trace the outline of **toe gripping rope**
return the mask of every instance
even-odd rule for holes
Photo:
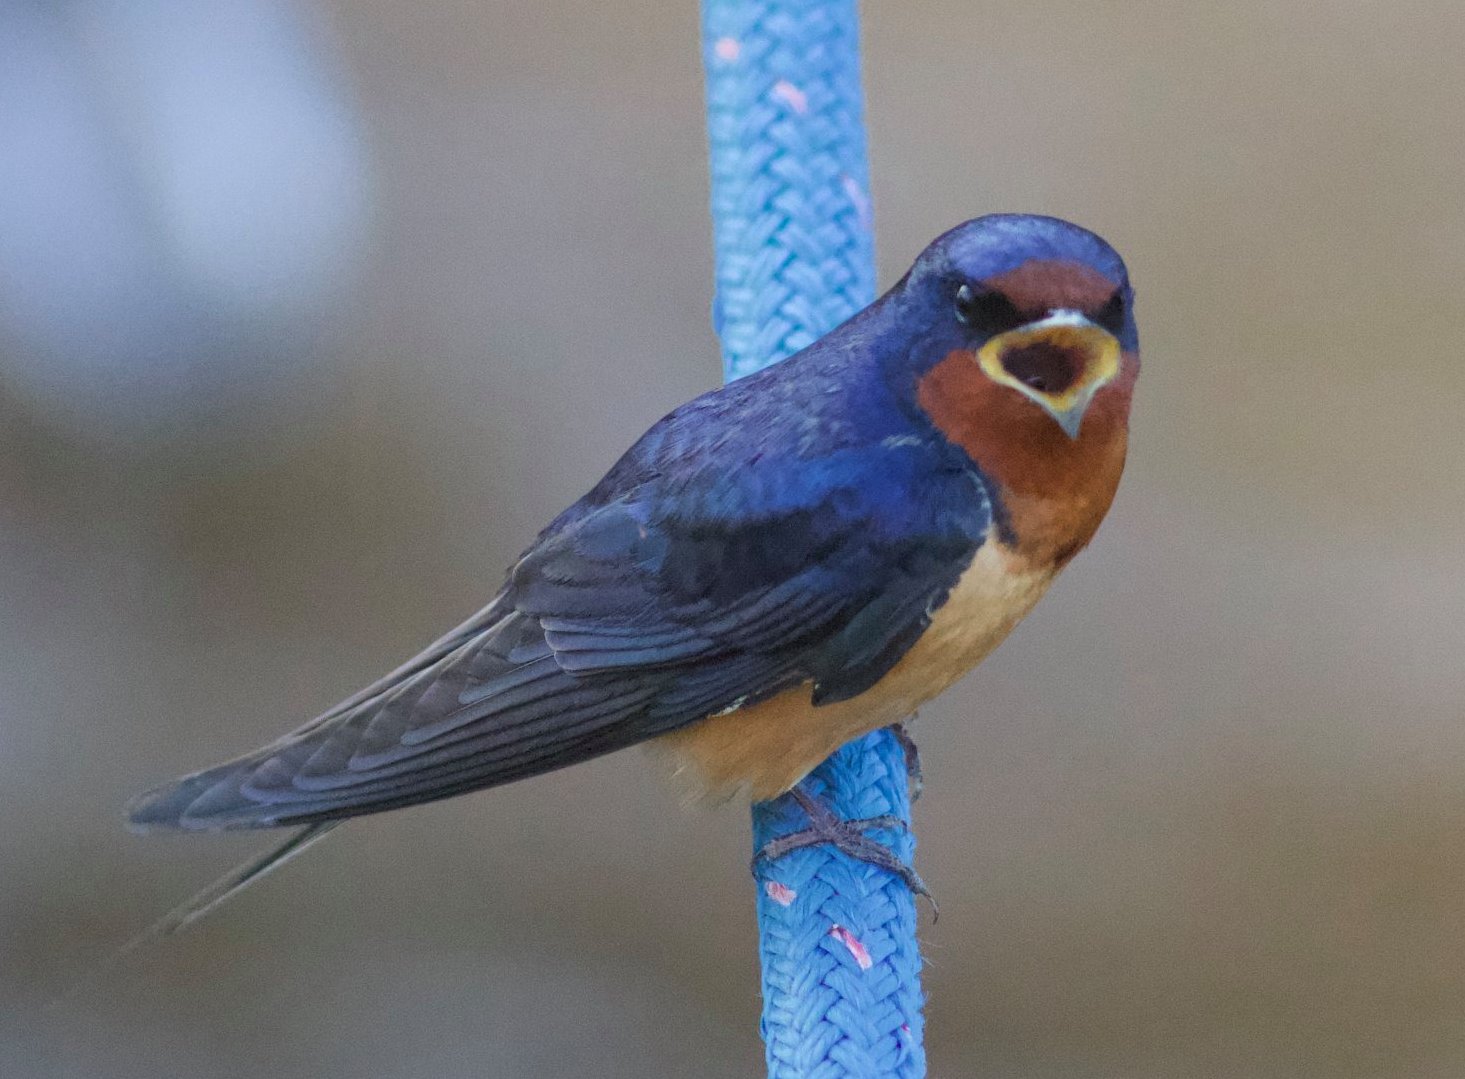
[[[874,262],[855,0],[703,0],[703,44],[706,69],[717,287],[714,316],[729,381],[802,349],[874,298]],[[821,844],[757,865],[763,1006],[762,1026],[770,1079],[919,1079],[925,1075],[915,904],[905,882]],[[846,746],[818,768],[805,784],[845,819],[910,815],[904,752],[894,737],[882,730]],[[753,806],[754,849],[809,822],[788,797]],[[908,828],[868,833],[908,862],[915,844]]]

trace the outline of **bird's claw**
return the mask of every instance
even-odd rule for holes
[[[910,801],[914,803],[922,796],[924,785],[923,772],[919,750],[909,730],[909,725],[916,718],[913,714],[909,720],[891,725],[887,728],[904,751]]]
[[[939,917],[939,907],[932,893],[915,870],[883,844],[863,834],[870,829],[908,829],[907,823],[898,816],[886,815],[855,820],[842,820],[823,801],[797,786],[788,792],[809,818],[809,827],[773,838],[755,854],[752,865],[753,874],[757,876],[760,863],[777,860],[796,850],[818,845],[829,845],[851,858],[880,868],[900,878],[914,895],[925,899],[931,906],[934,918]]]

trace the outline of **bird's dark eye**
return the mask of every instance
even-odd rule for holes
[[[1021,325],[1027,320],[1011,301],[999,292],[987,290],[976,290],[972,286],[964,284],[958,288],[955,298],[955,311],[958,321],[988,334],[1001,333]]]
[[[1091,317],[1093,322],[1117,337],[1122,334],[1125,322],[1125,297],[1122,288],[1116,290],[1109,300],[1101,307],[1094,312]]]

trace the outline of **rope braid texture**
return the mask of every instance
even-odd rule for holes
[[[717,290],[712,321],[722,343],[726,378],[735,380],[808,345],[874,299],[875,277],[855,0],[703,0],[703,45],[706,64]],[[915,900],[901,879],[822,845],[797,850],[773,863],[759,863],[757,900],[764,1005],[761,1025],[770,1079],[921,1079],[925,1074]],[[811,775],[805,786],[846,820],[891,815],[911,821],[904,750],[887,731],[879,731],[842,748]],[[810,823],[788,797],[753,806],[754,849]],[[914,837],[909,829],[868,833],[908,862],[914,852]]]

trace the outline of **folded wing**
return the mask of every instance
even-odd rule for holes
[[[130,809],[138,827],[231,828],[317,823],[432,800],[537,774],[642,741],[725,709],[807,682],[817,701],[850,698],[874,683],[916,639],[986,534],[992,514],[979,476],[934,466],[921,446],[844,450],[817,461],[764,462],[754,469],[642,476],[631,489],[561,518],[519,562],[500,596],[485,610],[382,680],[271,746],[145,794]]]

